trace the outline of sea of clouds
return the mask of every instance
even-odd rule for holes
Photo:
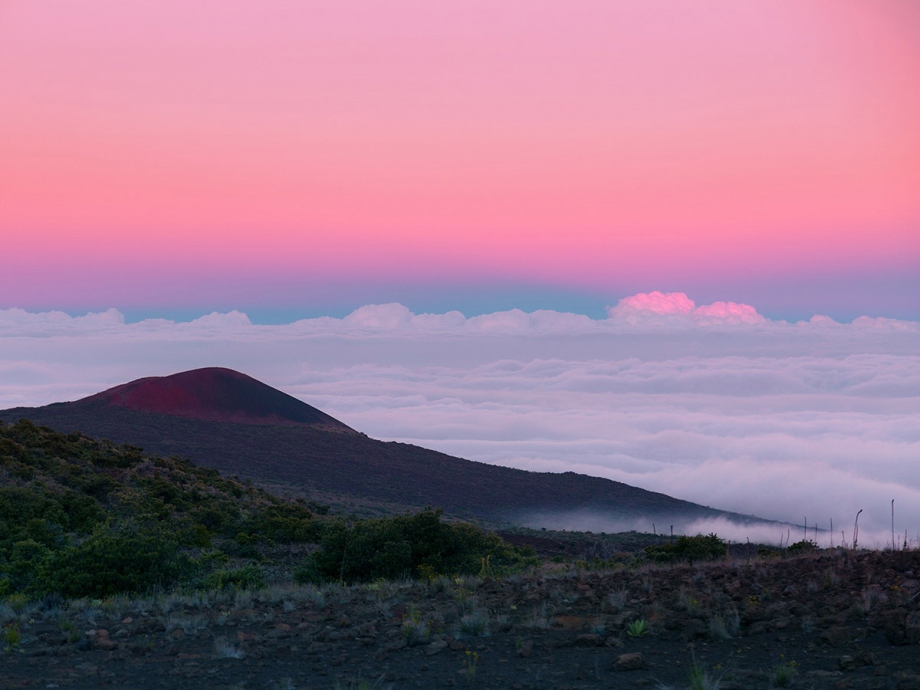
[[[400,304],[364,306],[343,319],[324,317],[282,325],[253,325],[243,313],[212,314],[190,322],[151,320],[128,324],[117,310],[77,317],[58,312],[32,313],[17,309],[0,310],[0,409],[76,399],[141,376],[164,375],[200,366],[225,366],[240,370],[298,397],[374,437],[414,443],[478,461],[541,471],[573,471],[606,477],[714,507],[772,519],[834,527],[851,539],[855,514],[861,508],[860,541],[890,542],[891,502],[894,498],[896,530],[916,543],[920,535],[920,323],[865,317],[843,325],[821,315],[797,324],[765,319],[752,306],[727,302],[698,306],[683,293],[655,293],[624,298],[599,320],[571,313],[509,311],[468,318],[458,312],[416,315]],[[568,526],[612,531],[602,515]]]

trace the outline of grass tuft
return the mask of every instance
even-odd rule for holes
[[[649,630],[647,622],[643,619],[636,619],[627,626],[626,632],[628,636],[635,638],[644,636],[648,634]]]
[[[223,658],[242,659],[244,656],[242,649],[228,642],[226,638],[221,637],[216,639],[214,645],[215,653],[218,658]]]
[[[695,661],[691,665],[688,674],[688,683],[691,690],[719,690],[721,686],[721,675],[713,676],[700,664]]]
[[[484,637],[489,635],[489,617],[486,611],[478,610],[463,616],[459,619],[459,631],[461,635],[468,636]]]

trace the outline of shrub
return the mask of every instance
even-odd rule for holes
[[[660,562],[687,561],[691,562],[715,559],[725,555],[727,546],[716,534],[712,533],[706,536],[698,535],[690,537],[686,536],[680,536],[672,543],[648,546],[645,550],[646,556],[649,560]]]
[[[519,549],[508,544],[495,535],[486,533],[477,526],[465,523],[447,523],[440,521],[441,510],[428,509],[414,515],[362,520],[349,524],[340,519],[329,522],[323,532],[320,549],[312,554],[294,576],[300,583],[342,579],[347,582],[416,577],[421,573],[430,572],[445,574],[475,574],[481,570],[486,558],[492,571],[498,574],[537,563],[532,549]]]
[[[247,564],[237,569],[227,570],[220,570],[209,574],[202,580],[200,588],[208,590],[219,590],[232,588],[237,589],[257,589],[265,586],[265,574],[262,568],[253,564]]]
[[[813,541],[807,540],[801,540],[798,542],[794,543],[787,547],[786,552],[791,554],[802,553],[808,553],[814,551],[818,548],[817,544]]]
[[[35,578],[35,574],[43,565],[52,552],[45,545],[30,539],[14,542],[9,552],[8,563],[4,569],[7,577],[5,589],[12,591],[25,591],[31,588]]]
[[[313,519],[313,515],[309,509],[295,503],[281,503],[264,507],[243,523],[242,530],[250,534],[258,534],[260,538],[276,543],[289,543],[308,542],[317,540],[320,535],[320,530]]]
[[[178,551],[178,542],[161,532],[137,530],[123,533],[114,533],[108,529],[98,529],[80,545],[68,547],[53,554],[41,569],[33,589],[40,593],[59,593],[66,597],[81,597],[104,598],[118,593],[147,591],[155,587],[166,587],[191,574],[194,568],[193,562]]]

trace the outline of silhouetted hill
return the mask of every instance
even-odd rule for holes
[[[547,526],[560,525],[560,516],[576,514],[627,520],[679,525],[699,518],[742,517],[606,479],[571,473],[536,473],[470,461],[412,445],[371,439],[304,403],[244,375],[225,369],[204,369],[162,378],[142,379],[75,402],[0,411],[0,419],[10,423],[24,418],[66,433],[78,430],[95,437],[140,446],[151,454],[184,456],[199,464],[264,482],[299,485],[308,491],[338,494],[407,506],[442,506],[448,514],[498,521],[540,523]]]

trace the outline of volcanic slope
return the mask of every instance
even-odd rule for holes
[[[610,480],[572,473],[537,473],[474,462],[413,445],[372,439],[305,403],[239,372],[221,368],[204,368],[168,376],[139,379],[74,402],[57,403],[37,408],[15,408],[0,411],[0,419],[9,423],[24,418],[62,432],[81,431],[91,436],[139,446],[156,455],[179,455],[205,466],[270,484],[293,485],[309,493],[331,494],[408,507],[441,506],[448,515],[505,523],[556,526],[579,515],[649,523],[684,525],[697,519],[723,517],[744,520],[753,518],[723,512]]]

